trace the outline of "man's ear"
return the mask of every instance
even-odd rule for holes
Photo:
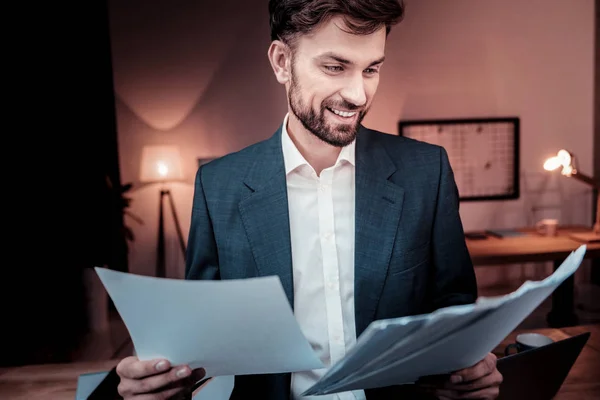
[[[280,40],[273,40],[268,50],[268,57],[274,72],[276,78],[279,83],[284,84],[288,83],[291,78],[291,48]]]

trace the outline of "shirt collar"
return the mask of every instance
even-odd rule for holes
[[[282,127],[282,145],[286,175],[302,165],[310,165],[304,158],[291,139],[287,129],[287,125],[289,117],[289,112],[285,116]],[[336,161],[335,166],[339,165],[341,161],[346,161],[355,166],[355,150],[356,140],[344,147],[343,147]]]

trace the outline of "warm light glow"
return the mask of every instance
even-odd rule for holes
[[[157,167],[158,173],[161,177],[165,177],[167,176],[169,171],[168,167],[165,163],[161,161],[160,163],[159,161]]]
[[[140,182],[153,182],[179,180],[183,179],[183,175],[181,159],[179,149],[175,146],[166,146],[155,145],[151,146],[144,146],[142,154],[140,169]]]
[[[548,171],[552,171],[560,167],[561,165],[560,160],[557,158],[559,157],[552,157],[548,159],[547,159],[545,163],[544,164],[544,169]]]
[[[552,171],[562,167],[561,174],[569,176],[573,173],[572,158],[571,154],[567,151],[563,149],[560,149],[556,156],[547,159],[544,164],[544,169],[548,171]]]

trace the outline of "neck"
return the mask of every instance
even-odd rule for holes
[[[299,151],[306,160],[313,168],[319,177],[322,170],[334,165],[342,149],[329,144],[323,141],[307,130],[291,111],[288,118],[287,128],[288,134]]]

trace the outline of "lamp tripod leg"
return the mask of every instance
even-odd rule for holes
[[[156,270],[155,272],[157,277],[166,277],[165,242],[164,231],[163,198],[167,191],[161,190],[160,194],[159,203],[159,219],[158,238],[157,251]]]
[[[165,195],[168,197],[169,203],[177,234],[184,261],[186,260],[186,248],[181,228],[175,207],[171,191],[167,189],[162,189],[160,192],[159,207],[159,223],[158,236],[157,253],[156,276],[159,277],[166,277],[166,261],[165,242],[164,219],[164,210],[163,199]]]
[[[175,206],[172,195],[170,191],[168,191],[167,195],[168,195],[173,219],[174,221],[178,238],[184,261],[185,261],[186,257],[186,248],[183,236],[178,217],[176,211]]]

